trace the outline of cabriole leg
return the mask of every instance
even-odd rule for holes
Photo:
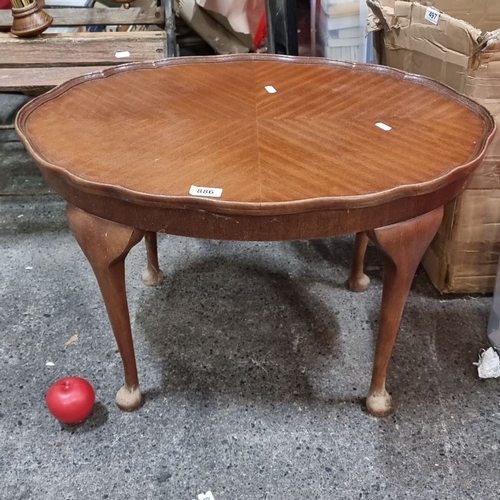
[[[361,232],[356,234],[353,263],[350,276],[347,283],[349,290],[356,292],[364,292],[368,287],[370,283],[370,279],[364,272],[364,262],[366,250],[368,242],[368,237],[366,232]]]
[[[125,384],[119,391],[116,397],[116,403],[122,410],[131,411],[139,407],[141,403],[141,392],[139,386],[133,342],[126,294],[125,281],[124,261],[130,249],[140,241],[144,235],[142,231],[97,217],[68,204],[67,209],[67,216],[70,228],[91,265],[97,279],[105,304],[113,331],[124,366]]]
[[[162,283],[164,276],[159,267],[157,241],[157,232],[145,232],[145,238],[147,253],[147,268],[142,275],[142,280],[145,285],[150,286],[157,286]]]
[[[409,290],[418,265],[425,251],[437,232],[443,216],[443,207],[411,220],[367,232],[368,236],[382,252],[384,273],[382,303],[371,385],[366,401],[367,409],[372,415],[381,417],[389,414],[393,410],[391,397],[387,392],[385,386],[387,370]]]

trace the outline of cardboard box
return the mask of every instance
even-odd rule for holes
[[[500,1],[484,0],[421,0],[425,5],[407,0],[367,0],[371,11],[369,24],[371,29],[379,32],[377,50],[380,62],[389,66],[436,79],[473,98],[485,106],[492,113],[500,128]],[[465,192],[446,207],[443,223],[422,262],[436,288],[442,293],[488,293],[494,290],[500,247],[500,134],[497,135],[487,152],[484,162],[476,172]]]

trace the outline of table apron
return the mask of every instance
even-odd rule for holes
[[[45,171],[44,175],[49,184],[70,203],[93,215],[142,230],[196,238],[239,241],[275,241],[315,239],[358,232],[386,226],[414,218],[442,206],[458,195],[467,186],[468,174],[433,192],[401,198],[369,207],[315,210],[289,214],[262,215],[256,214],[222,214],[205,210],[197,210],[190,208],[173,208],[156,203],[148,204],[85,192],[74,187],[61,176],[51,175],[50,171]]]

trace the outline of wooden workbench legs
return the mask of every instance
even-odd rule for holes
[[[366,232],[368,236],[382,252],[384,272],[382,303],[371,385],[366,402],[368,411],[375,416],[386,416],[392,411],[392,400],[385,387],[387,369],[399,327],[403,311],[411,284],[418,265],[425,251],[437,232],[443,216],[443,207],[411,220]]]
[[[122,358],[125,375],[125,385],[117,392],[116,403],[122,410],[131,411],[139,407],[142,399],[139,386],[125,285],[124,261],[130,249],[142,239],[144,232],[91,215],[68,203],[67,208],[67,216],[70,228],[91,265],[98,281],[118,347]]]

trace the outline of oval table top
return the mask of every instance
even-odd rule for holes
[[[209,210],[229,214],[278,215],[325,209],[369,207],[394,200],[433,192],[470,174],[477,167],[496,128],[490,114],[479,104],[432,80],[379,66],[337,62],[325,59],[264,55],[175,58],[159,62],[124,65],[73,79],[29,103],[18,115],[16,126],[21,138],[47,178],[58,178],[56,190],[70,199],[76,192],[101,195],[130,202]],[[192,185],[223,189],[220,197],[192,196]]]

